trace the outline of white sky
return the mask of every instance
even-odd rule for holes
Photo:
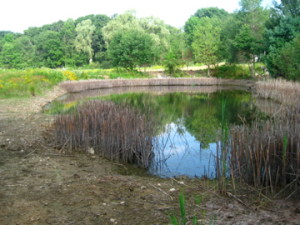
[[[167,24],[180,28],[184,25],[188,18],[200,8],[213,7],[223,8],[229,12],[239,9],[239,0],[162,0],[109,0],[1,0],[0,5],[0,30],[9,30],[15,32],[22,32],[30,27],[39,26],[52,23],[61,20],[66,20],[69,18],[75,19],[79,17],[91,14],[104,14],[110,16],[117,14],[121,14],[128,10],[135,10],[138,17],[143,17],[152,16],[160,18]],[[272,6],[272,0],[263,0],[263,6]]]

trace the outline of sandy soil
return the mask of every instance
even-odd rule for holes
[[[247,194],[241,194],[233,196],[228,193],[224,195],[219,195],[211,181],[203,180],[182,178],[174,179],[165,179],[149,176],[130,166],[126,166],[111,162],[97,156],[83,153],[72,153],[52,148],[45,139],[44,135],[53,118],[40,113],[41,107],[64,92],[57,88],[43,96],[24,100],[0,100],[0,225],[21,224],[120,224],[169,224],[169,215],[173,214],[179,217],[179,210],[178,197],[180,192],[184,193],[186,200],[186,209],[189,220],[196,215],[199,223],[208,224],[300,224],[300,200],[267,200],[259,197],[248,189]],[[202,196],[201,205],[195,203],[196,196]]]

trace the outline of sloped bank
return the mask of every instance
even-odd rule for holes
[[[129,87],[150,86],[148,87],[155,86],[243,86],[250,87],[254,85],[254,82],[249,80],[233,80],[227,79],[207,78],[201,77],[203,78],[169,78],[135,79],[126,79],[104,80],[90,80],[70,81],[62,82],[59,86],[65,90],[70,93],[96,89],[101,89],[121,87]]]

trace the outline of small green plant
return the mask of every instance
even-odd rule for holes
[[[170,221],[172,225],[184,225],[188,224],[197,225],[201,225],[203,224],[198,222],[198,218],[195,216],[194,215],[190,221],[189,222],[188,218],[186,214],[186,205],[184,196],[181,192],[179,195],[180,217],[179,218],[179,220],[176,216],[172,215],[170,217]],[[199,207],[202,202],[202,197],[201,195],[197,195],[196,197],[195,195],[195,204]],[[204,219],[205,215],[205,211],[203,210],[201,210],[201,214],[203,217]],[[209,223],[212,224],[214,223]]]
[[[179,220],[173,215],[170,216],[170,220],[173,225],[185,225],[187,222],[185,206],[185,201],[184,196],[181,192],[179,195],[180,214],[180,218]]]
[[[34,86],[30,86],[29,89],[31,95],[33,96],[37,95],[35,93],[35,87]]]

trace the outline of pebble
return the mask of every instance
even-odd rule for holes
[[[87,150],[88,153],[94,155],[95,153],[94,149],[89,147]]]

